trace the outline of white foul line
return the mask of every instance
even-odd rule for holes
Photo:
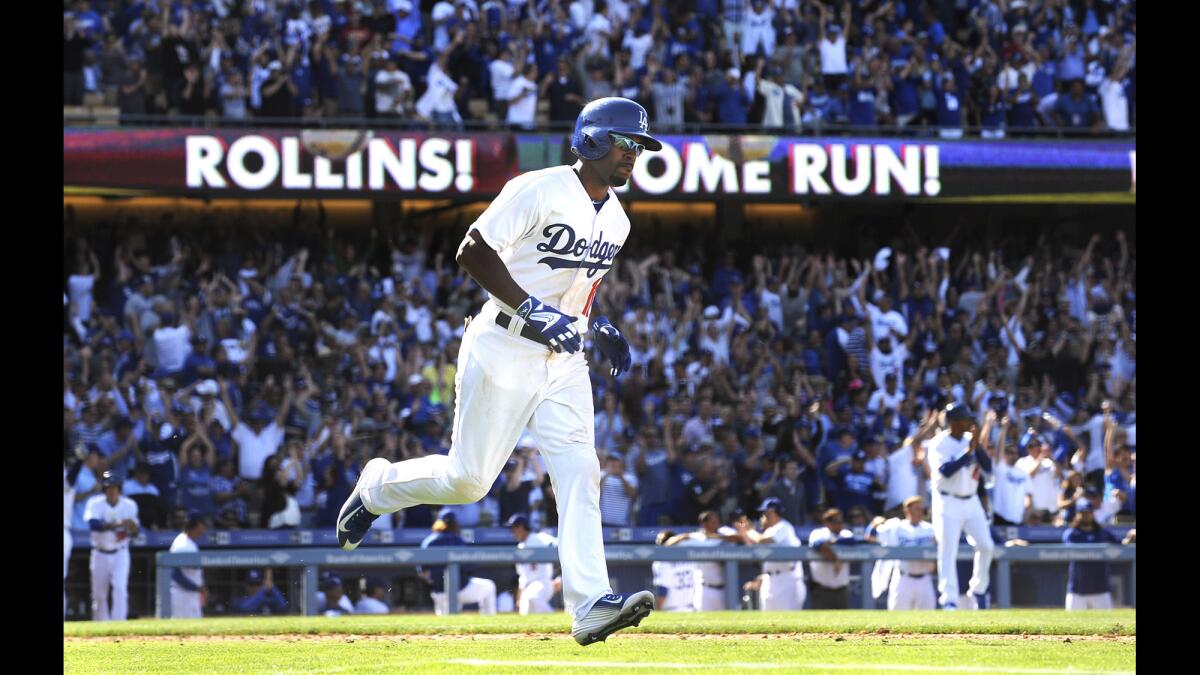
[[[1036,668],[1011,668],[976,666],[938,666],[909,664],[813,663],[784,664],[778,663],[734,662],[715,664],[702,664],[651,662],[610,662],[588,661],[550,660],[531,661],[470,659],[455,659],[448,662],[453,664],[484,667],[491,666],[573,667],[582,668],[705,669],[754,669],[894,671],[989,673],[1014,673],[1033,675],[1058,675],[1064,673],[1075,675],[1135,675],[1135,671],[1106,671]]]

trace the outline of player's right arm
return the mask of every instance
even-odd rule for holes
[[[472,228],[465,237],[456,254],[456,261],[469,275],[487,291],[510,307],[519,307],[529,295],[514,280],[497,253],[484,240],[478,229]]]

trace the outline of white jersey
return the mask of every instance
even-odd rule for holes
[[[1027,471],[1017,466],[1010,466],[999,460],[994,467],[995,477],[995,484],[991,492],[991,506],[994,513],[1009,521],[1018,523],[1023,522],[1025,509],[1025,497],[1033,493],[1032,483]]]
[[[762,532],[763,537],[771,537],[773,545],[798,547],[803,545],[795,532],[794,526],[786,519],[782,519]],[[795,561],[769,561],[763,563],[763,572],[769,574],[773,572],[788,571],[793,571],[795,576],[803,577],[803,566]]]
[[[694,611],[693,601],[698,571],[694,563],[683,562],[655,561],[652,566],[653,583],[655,587],[666,589],[666,600],[662,609],[669,611]]]
[[[630,222],[612,189],[598,213],[573,167],[562,165],[546,169],[528,172],[509,181],[498,196],[472,225],[486,244],[496,251],[516,283],[533,296],[570,316],[578,317],[576,327],[581,335],[587,331],[587,312],[597,287],[623,245],[630,230]],[[515,311],[494,297],[490,301],[510,316]]]
[[[927,460],[931,468],[932,484],[933,491],[951,494],[960,497],[976,495],[981,474],[978,464],[973,462],[948,477],[941,475],[940,466],[945,463],[962,457],[971,444],[972,436],[971,432],[965,432],[961,439],[955,440],[948,429],[937,433],[927,444]]]
[[[63,516],[63,525],[64,529],[70,529],[72,525],[75,499],[75,492],[74,487],[68,480],[68,470],[64,466],[63,480],[64,500],[63,505],[64,509]]]
[[[124,496],[120,496],[115,506],[109,504],[105,494],[99,494],[90,498],[85,505],[84,516],[84,521],[98,520],[105,524],[114,523],[125,520],[132,520],[140,525],[138,518],[138,507],[134,501]],[[93,548],[108,551],[129,548],[129,533],[123,528],[114,530],[96,531],[91,531],[91,544]]]
[[[198,544],[188,536],[185,532],[181,532],[174,540],[170,547],[169,552],[174,553],[199,553]],[[180,568],[183,575],[193,584],[197,586],[203,586],[204,584],[202,568],[197,567],[195,568]]]
[[[914,525],[907,519],[893,518],[880,525],[877,531],[879,543],[884,546],[900,546],[904,547],[927,546],[935,545],[935,532],[931,523],[923,520]],[[900,571],[907,574],[929,574],[936,570],[936,561],[903,560],[898,562]]]
[[[696,569],[696,584],[716,586],[724,584],[723,563],[712,561],[695,563]],[[688,538],[681,541],[677,544],[683,546],[712,547],[719,546],[725,543],[722,538],[708,538],[704,531],[699,530],[690,534]],[[727,526],[721,526],[717,532],[721,535],[734,535],[737,531]]]
[[[518,576],[518,588],[526,588],[531,582],[540,581],[546,584],[552,583],[554,563],[550,562],[517,563],[516,569]],[[551,535],[543,532],[535,532],[529,534],[526,540],[517,544],[517,549],[551,547],[557,547],[557,539]]]
[[[810,568],[813,581],[823,586],[836,589],[846,587],[849,583],[849,571],[850,563],[844,561],[830,562],[823,559],[819,561],[810,561]],[[844,528],[836,535],[827,527],[821,527],[813,530],[810,534],[809,546],[815,549],[826,543],[834,545],[841,539],[854,540],[854,533],[848,529]]]

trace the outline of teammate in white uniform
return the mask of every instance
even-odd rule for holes
[[[519,614],[548,613],[552,611],[550,602],[556,591],[554,580],[554,564],[550,562],[517,563],[518,585],[516,602]],[[557,547],[557,538],[543,532],[531,532],[530,524],[525,514],[513,514],[506,523],[517,542],[518,549],[551,547]]]
[[[170,590],[172,618],[201,618],[203,609],[207,599],[207,590],[205,586],[202,568],[177,568],[173,570]],[[192,513],[188,518],[184,529],[175,539],[169,549],[171,553],[199,553],[198,543],[206,531],[206,525],[202,517]]]
[[[669,561],[653,561],[652,566],[653,583],[657,594],[657,609],[669,611],[695,611],[694,598],[698,571],[694,563]],[[675,535],[669,530],[663,530],[657,535],[656,544],[662,546]]]
[[[63,529],[63,579],[64,583],[63,598],[63,616],[65,621],[67,604],[66,583],[69,570],[69,562],[73,547],[71,532],[75,500],[75,494],[74,483],[83,465],[83,458],[77,455],[82,453],[86,458],[86,453],[83,446],[79,446],[75,457],[64,457],[64,475],[63,492],[64,496]]]
[[[968,588],[975,598],[978,609],[986,609],[988,605],[989,567],[993,556],[994,546],[986,514],[977,494],[981,477],[991,474],[991,460],[979,445],[977,435],[968,430],[975,428],[975,422],[965,405],[954,403],[946,407],[945,418],[949,428],[938,433],[929,442],[927,456],[932,472],[932,518],[938,546],[938,583],[939,599],[944,609],[958,609],[959,585],[956,564],[960,536],[965,531],[969,542],[975,549],[973,573]]]
[[[139,531],[138,508],[135,502],[121,495],[121,481],[109,471],[102,474],[103,494],[91,497],[85,505],[84,518],[91,532],[91,554],[90,565],[92,592],[92,610],[93,620],[123,620],[127,619],[128,593],[128,580],[130,569],[129,539]],[[111,612],[109,602],[109,591],[111,587],[112,593]]]
[[[596,291],[629,233],[630,222],[611,188],[625,185],[642,150],[663,147],[649,135],[645,108],[628,99],[606,98],[589,103],[580,113],[572,138],[572,150],[581,160],[575,164],[528,172],[509,181],[499,195],[469,229],[455,259],[492,297],[467,326],[459,350],[452,441],[449,455],[430,455],[393,464],[379,457],[368,463],[338,517],[338,541],[347,551],[358,547],[375,517],[419,504],[475,503],[486,495],[526,426],[537,441],[555,490],[559,512],[559,544],[566,612],[574,617],[572,634],[581,645],[604,640],[611,632],[640,623],[654,607],[654,595],[646,590],[626,596],[612,593],[605,560],[599,507],[600,467],[595,450],[593,400],[587,359],[581,348]],[[590,321],[596,347],[612,361],[614,375],[630,368],[629,344],[605,317]]]
[[[696,567],[694,586],[693,607],[694,611],[710,611],[726,609],[723,563],[712,561],[694,563]],[[741,543],[741,537],[734,528],[720,525],[720,518],[716,511],[704,511],[699,516],[700,529],[696,531],[677,535],[666,540],[665,545],[708,547],[718,546],[726,542]]]
[[[936,562],[920,560],[900,560],[890,567],[887,606],[888,610],[936,610],[937,602],[932,577],[936,567]],[[922,497],[914,496],[903,501],[904,519],[892,518],[878,528],[879,543],[884,546],[896,546],[911,547],[934,545],[935,533],[932,524],[921,519],[925,516],[925,505]]]
[[[763,563],[763,569],[759,583],[761,609],[765,611],[802,609],[807,593],[803,575],[803,565],[798,561],[768,561]],[[784,509],[782,500],[772,497],[764,500],[757,509],[761,514],[762,533],[741,525],[737,529],[747,545],[773,545],[798,547],[802,544],[795,532],[794,526],[782,516]]]

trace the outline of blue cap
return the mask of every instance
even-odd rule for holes
[[[326,579],[322,585],[322,590],[329,590],[335,587],[342,587],[342,581],[339,577],[335,575],[331,575]]]
[[[853,453],[852,460],[865,461],[867,457],[867,453],[863,450],[860,449]]]
[[[774,509],[777,514],[782,515],[784,507],[782,500],[775,497],[770,497],[763,500],[757,508],[760,513],[767,511],[769,509]]]
[[[457,517],[454,511],[448,508],[443,508],[437,515],[437,520],[443,521],[447,525],[457,524]]]
[[[527,516],[521,512],[513,515],[506,521],[505,526],[509,528],[515,527],[519,525],[527,529],[530,529],[530,525]]]
[[[259,570],[253,569],[246,574],[245,581],[248,584],[256,584],[262,582],[262,574]]]
[[[191,529],[205,522],[204,516],[199,511],[193,511],[188,513],[186,522],[185,529]]]

